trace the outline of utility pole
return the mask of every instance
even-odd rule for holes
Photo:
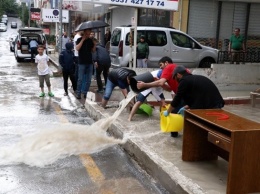
[[[22,25],[24,28],[24,4],[26,4],[22,2],[21,4],[22,6]]]
[[[29,18],[28,21],[29,19],[28,23],[28,27],[31,27],[31,0],[27,0],[29,1],[29,7],[28,5],[29,9]]]
[[[62,16],[63,18],[62,13],[62,8],[63,0],[60,0],[59,3],[59,20],[60,24],[59,39],[60,39],[59,46],[59,53],[61,53],[62,49],[62,34],[63,36],[62,31],[62,26],[63,28],[62,21]]]

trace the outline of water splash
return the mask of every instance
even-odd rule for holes
[[[57,124],[50,123],[47,130],[46,127],[41,127],[40,132],[22,137],[20,142],[11,147],[0,148],[0,165],[10,165],[22,163],[32,166],[42,167],[51,164],[60,159],[73,155],[77,155],[85,153],[89,154],[100,151],[116,144],[124,144],[127,140],[127,136],[123,140],[119,139],[116,139],[107,135],[106,131],[109,127],[117,118],[135,95],[135,94],[130,92],[127,98],[121,101],[118,108],[111,117],[101,119],[89,126],[73,124],[70,123],[64,124],[57,123]]]

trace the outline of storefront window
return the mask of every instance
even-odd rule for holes
[[[170,11],[161,10],[147,9],[138,9],[139,14],[138,15],[138,25],[141,26],[158,26],[169,27],[170,25]]]

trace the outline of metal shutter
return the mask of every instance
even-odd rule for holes
[[[217,21],[218,3],[217,1],[213,0],[190,0],[189,18],[188,25],[188,34],[195,38],[215,38],[216,34]]]
[[[228,2],[223,2],[222,5],[221,19],[220,28],[220,40],[222,43],[222,47],[218,49],[226,50],[228,49],[228,45],[231,34],[232,35],[234,28],[240,28],[241,30],[241,34],[244,34],[245,30],[246,17],[247,5],[246,3]]]
[[[251,36],[260,36],[260,24],[259,20],[260,16],[260,4],[258,3],[253,3],[251,4],[250,15],[248,31],[248,35]]]
[[[243,34],[245,33],[246,16],[247,10],[247,3],[235,3],[234,8],[234,16],[233,25],[233,29],[236,28],[240,28],[240,33]]]

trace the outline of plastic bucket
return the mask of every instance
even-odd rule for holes
[[[163,111],[166,110],[167,110],[168,106],[171,106],[169,105],[165,106],[167,107],[162,107],[160,115],[160,123],[161,131],[164,132],[177,132],[182,130],[184,125],[184,119],[182,115],[180,114],[175,114],[171,113],[166,117],[164,116]]]
[[[147,89],[147,88],[138,89],[137,87],[137,83],[138,81],[142,81],[146,83],[153,82],[154,80],[154,79],[153,75],[149,72],[144,72],[146,73],[140,74],[131,78],[130,80],[130,84],[131,88],[135,93],[139,93]]]
[[[146,104],[142,104],[137,111],[136,114],[144,114],[150,116],[152,115],[153,111],[153,109],[150,105]]]

